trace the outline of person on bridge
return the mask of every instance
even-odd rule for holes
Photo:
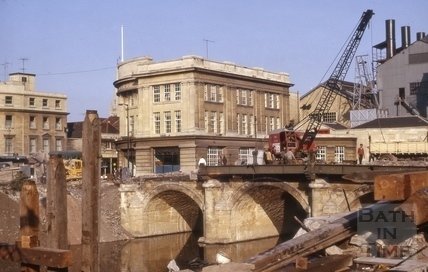
[[[362,160],[364,157],[364,149],[363,144],[360,144],[360,146],[357,151],[358,158],[359,164],[362,164]]]
[[[288,150],[285,155],[285,163],[287,164],[291,164],[295,163],[296,158],[295,157],[294,153],[290,150],[292,149],[288,149]]]

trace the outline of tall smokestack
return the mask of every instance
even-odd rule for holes
[[[402,49],[406,48],[410,45],[411,41],[410,32],[410,26],[402,26],[401,29],[401,47]]]
[[[417,32],[416,35],[416,40],[418,41],[422,40],[425,36],[425,32]]]
[[[395,53],[396,49],[395,38],[395,20],[391,19],[385,21],[386,31],[386,39],[387,49],[386,55],[387,59],[391,58]]]

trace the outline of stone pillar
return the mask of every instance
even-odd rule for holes
[[[204,237],[200,237],[200,242],[209,244],[216,243],[228,243],[232,241],[231,224],[231,217],[230,219],[231,210],[222,199],[222,195],[224,186],[219,180],[211,179],[203,184],[205,199],[204,224]]]
[[[133,234],[138,234],[135,236],[139,236],[138,233],[143,234],[143,214],[141,204],[141,199],[139,198],[137,193],[138,185],[134,184],[122,184],[119,189],[121,197],[120,205],[121,215],[121,224],[124,229]]]
[[[316,179],[309,184],[309,188],[311,188],[310,202],[311,208],[311,216],[313,217],[320,216],[324,214],[324,207],[326,195],[329,195],[330,192],[329,187],[330,189],[330,184],[329,184],[323,179],[316,178]]]

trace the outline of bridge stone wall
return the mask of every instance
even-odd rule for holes
[[[294,218],[304,219],[309,216],[327,215],[357,209],[361,206],[360,199],[370,193],[373,188],[363,184],[333,183],[318,179],[311,183],[289,177],[285,180],[265,178],[247,180],[237,177],[226,180],[210,179],[202,181],[188,179],[156,181],[141,181],[137,183],[121,185],[121,218],[122,226],[135,237],[143,237],[194,231],[199,231],[204,234],[199,240],[208,244],[215,243],[229,243],[276,236],[283,234],[293,235],[298,227]]]

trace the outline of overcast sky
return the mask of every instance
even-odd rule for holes
[[[335,64],[334,60],[365,10],[373,9],[375,13],[359,47],[356,55],[371,54],[373,45],[385,40],[385,19],[395,19],[397,48],[401,45],[400,26],[411,26],[411,41],[415,42],[416,32],[428,32],[428,0],[357,0],[353,1],[337,0],[162,0],[153,1],[143,0],[0,0],[0,64],[9,63],[1,66],[1,81],[9,73],[22,71],[23,63],[20,59],[25,58],[25,72],[36,74],[37,91],[60,93],[68,95],[69,121],[82,121],[87,109],[97,109],[100,117],[108,117],[115,91],[112,84],[115,79],[115,68],[120,56],[120,26],[124,24],[125,36],[125,60],[136,57],[149,56],[158,61],[177,59],[185,55],[197,55],[218,61],[228,61],[248,67],[261,67],[268,71],[289,73],[293,85],[292,90],[303,94],[323,81],[330,65]],[[347,79],[353,81],[355,74],[353,64],[348,73]]]

